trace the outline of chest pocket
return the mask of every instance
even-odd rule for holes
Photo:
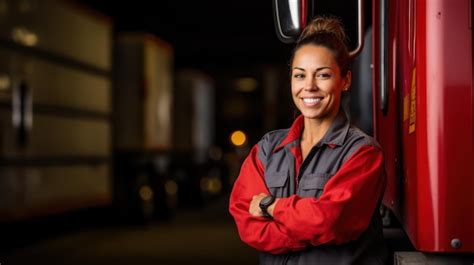
[[[270,191],[272,195],[279,198],[288,196],[288,180],[289,178],[288,173],[271,173],[273,174],[269,174],[265,175],[265,178],[266,184]]]
[[[298,188],[298,194],[302,197],[315,197],[319,198],[321,195],[325,186],[325,185],[332,175],[331,174],[323,173],[311,173],[313,174],[309,174],[303,175],[300,181]]]

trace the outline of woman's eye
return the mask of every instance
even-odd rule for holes
[[[319,73],[318,75],[317,73],[317,78],[320,79],[327,79],[331,77],[332,76],[328,73]]]
[[[303,74],[294,74],[293,77],[297,79],[301,79],[305,77],[304,76]]]

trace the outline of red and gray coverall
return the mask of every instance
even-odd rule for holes
[[[289,129],[278,130],[267,133],[258,144],[254,146],[244,162],[231,194],[229,209],[236,222],[240,237],[247,244],[260,251],[260,264],[384,264],[387,254],[383,239],[381,219],[378,213],[378,208],[385,186],[385,173],[382,152],[376,141],[351,125],[341,109],[321,142],[314,146],[303,162],[300,146],[300,138],[304,125],[304,117],[300,115]],[[249,205],[253,196],[261,193],[270,193],[280,199],[275,206],[273,219],[250,216]]]

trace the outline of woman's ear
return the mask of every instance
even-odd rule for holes
[[[351,85],[352,77],[352,72],[349,70],[345,76],[344,78],[343,76],[343,84],[342,91],[348,91]]]

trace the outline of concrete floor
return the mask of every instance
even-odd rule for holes
[[[170,221],[165,222],[161,221],[142,226],[121,225],[84,227],[73,231],[65,231],[61,234],[36,240],[30,243],[3,252],[0,258],[0,264],[4,265],[29,264],[67,264],[72,265],[103,264],[140,264],[167,265],[190,264],[240,264],[258,264],[257,252],[242,243],[238,237],[234,224],[226,212],[224,202],[219,203],[201,210],[189,210],[180,212]]]
[[[159,221],[146,225],[111,225],[106,222],[84,222],[78,221],[77,226],[66,226],[67,228],[56,229],[50,227],[41,236],[35,236],[34,240],[23,241],[0,252],[0,265],[39,264],[99,265],[112,264],[116,265],[127,264],[138,264],[169,265],[189,264],[226,265],[258,264],[258,253],[240,241],[232,220],[227,212],[227,205],[225,200],[221,200],[202,209],[196,210],[182,210],[173,218],[169,221]],[[401,229],[385,229],[385,234],[390,250],[410,250],[410,245]],[[28,238],[29,231],[17,230],[18,237]]]

